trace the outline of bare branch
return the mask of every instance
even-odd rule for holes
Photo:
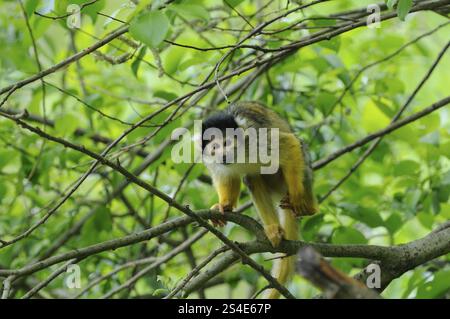
[[[283,241],[278,248],[274,249],[268,242],[255,242],[242,244],[241,247],[249,254],[265,252],[280,252],[293,255],[297,253],[299,249],[309,246],[313,248],[325,257],[355,257],[378,261],[382,267],[381,291],[394,279],[399,277],[405,272],[435,258],[448,254],[450,251],[450,227],[446,227],[437,232],[435,230],[425,237],[411,242],[407,244],[388,247],[372,245],[345,245],[323,244],[298,241]],[[227,269],[240,259],[231,251],[222,254],[224,255],[205,271],[200,274],[188,283],[184,289],[186,295],[204,286],[210,280]],[[371,273],[364,270],[356,278],[364,283],[367,277]]]
[[[131,278],[121,285],[112,289],[101,298],[106,299],[111,297],[123,289],[132,287],[139,279],[153,269],[163,264],[176,256],[190,247],[194,243],[201,238],[207,233],[207,230],[201,230],[194,235],[189,239],[185,241],[177,247],[172,250],[167,254],[148,266],[144,268]]]
[[[332,267],[329,263],[324,260],[320,254],[315,251],[312,247],[308,246],[299,251],[299,260],[297,264],[298,272],[304,277],[310,281],[316,286],[323,290],[325,297],[329,299],[379,299],[380,297],[377,293],[367,287],[360,282],[348,276],[344,273]]]
[[[56,270],[51,274],[50,274],[48,278],[37,285],[27,292],[22,298],[23,299],[28,299],[34,296],[40,290],[45,287],[52,281],[58,277],[58,276],[64,272],[66,272],[68,267],[73,264],[78,262],[80,260],[78,259],[72,259],[67,262],[62,266]]]
[[[339,150],[325,158],[320,160],[313,163],[313,168],[316,170],[322,168],[332,161],[338,158],[344,154],[364,145],[373,140],[379,138],[392,132],[423,117],[447,105],[450,101],[450,96],[435,103],[428,107],[401,120],[394,122],[383,129],[376,132],[368,135],[354,143],[349,145],[344,148]]]

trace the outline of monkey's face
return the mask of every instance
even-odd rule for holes
[[[231,134],[228,132],[217,129],[209,129],[204,132],[203,139],[203,160],[208,163],[213,163],[225,165],[229,165],[239,163],[239,155],[243,147],[245,148],[245,142],[242,134]]]
[[[263,128],[245,127],[239,126],[235,118],[231,115],[227,113],[218,113],[205,120],[202,124],[202,158],[204,163],[211,169],[226,169],[227,173],[249,174],[258,173],[261,167],[273,162],[272,154],[273,149],[277,149],[278,144],[273,148],[272,141],[276,141],[271,138],[271,134],[267,134],[268,128]],[[277,155],[275,161],[279,158]]]
[[[226,112],[218,112],[205,120],[202,124],[202,155],[204,163],[214,163],[226,165],[229,165],[236,162],[234,159],[235,150],[238,145],[238,136],[232,133],[239,128],[233,116]]]

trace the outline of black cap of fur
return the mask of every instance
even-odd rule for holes
[[[226,131],[226,128],[231,128],[235,129],[239,127],[238,126],[232,114],[227,112],[223,111],[212,115],[202,122],[202,149],[206,148],[204,147],[211,141],[203,139],[203,135],[205,131],[209,128],[216,128],[224,132]]]

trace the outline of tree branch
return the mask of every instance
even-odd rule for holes
[[[284,287],[278,283],[276,279],[271,276],[266,270],[252,259],[235,243],[230,240],[221,232],[211,225],[205,220],[194,212],[187,206],[183,206],[164,193],[144,181],[124,168],[119,164],[113,162],[105,158],[105,153],[111,148],[109,147],[100,154],[88,150],[83,146],[79,146],[61,138],[52,136],[35,127],[29,125],[25,122],[17,118],[1,113],[0,114],[3,116],[14,121],[22,127],[43,137],[49,140],[56,142],[83,153],[95,159],[95,163],[91,166],[90,170],[83,175],[82,178],[87,177],[89,171],[96,167],[97,163],[101,163],[110,167],[121,174],[126,178],[142,188],[153,194],[193,219],[216,236],[220,240],[234,251],[241,257],[243,262],[247,264],[260,273],[286,298],[293,298],[292,294]],[[62,204],[68,196],[65,196],[58,204]],[[81,184],[81,178],[75,186]],[[44,218],[50,217],[49,213]],[[46,219],[41,219],[44,223]],[[37,226],[43,224],[40,222]],[[73,187],[73,191],[77,188]],[[55,212],[52,209],[51,213]]]
[[[120,286],[116,287],[107,293],[101,298],[105,299],[110,298],[117,293],[123,289],[132,287],[139,279],[153,269],[163,264],[169,260],[173,258],[187,249],[198,240],[204,236],[207,232],[207,230],[201,230],[187,240],[183,242],[164,256],[160,258],[153,263],[144,268]]]
[[[380,259],[374,258],[381,267],[381,286],[378,290],[378,292],[382,292],[391,282],[393,280],[401,276],[406,272],[415,268],[427,262],[436,258],[450,253],[450,223],[445,223],[423,238],[414,241],[409,243],[397,246],[393,254]],[[365,282],[370,273],[365,269],[354,277],[361,281]]]
[[[423,117],[445,106],[450,103],[450,95],[441,100],[424,109],[405,118],[401,120],[394,122],[383,129],[368,135],[361,139],[335,152],[323,159],[314,162],[312,166],[316,170],[322,168],[334,160],[347,153],[355,149],[364,145],[373,140],[383,136],[392,132]]]
[[[394,279],[399,277],[405,272],[433,259],[444,255],[450,253],[450,224],[438,231],[434,231],[425,237],[411,242],[407,244],[388,247],[372,245],[336,245],[330,244],[308,243],[301,241],[282,241],[279,247],[275,249],[267,242],[253,242],[240,245],[249,254],[268,252],[276,253],[280,252],[292,255],[297,253],[299,249],[310,246],[324,256],[329,257],[355,257],[378,261],[382,267],[381,291]],[[238,257],[231,251],[227,252],[210,267],[205,271],[193,279],[184,289],[185,294],[189,294],[204,286],[208,281],[224,271],[233,264],[238,261]],[[364,283],[370,273],[363,270],[357,278]]]
[[[312,247],[308,246],[299,250],[299,260],[297,264],[297,272],[323,291],[327,299],[378,299],[381,297],[376,292],[368,288],[360,282],[348,276],[339,270],[331,266],[328,262],[324,260],[320,254],[315,251]]]

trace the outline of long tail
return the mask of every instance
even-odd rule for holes
[[[295,255],[287,257],[282,256],[282,258],[278,258],[274,260],[272,270],[271,272],[273,277],[277,279],[280,284],[284,285],[290,280],[292,276],[295,272],[295,262],[296,258]],[[281,226],[284,231],[284,238],[288,240],[298,240],[298,228],[297,226],[298,222],[293,213],[289,210],[280,209],[280,220]],[[278,290],[274,289],[269,289],[264,292],[263,298],[268,299],[275,299],[279,298],[280,294]]]

